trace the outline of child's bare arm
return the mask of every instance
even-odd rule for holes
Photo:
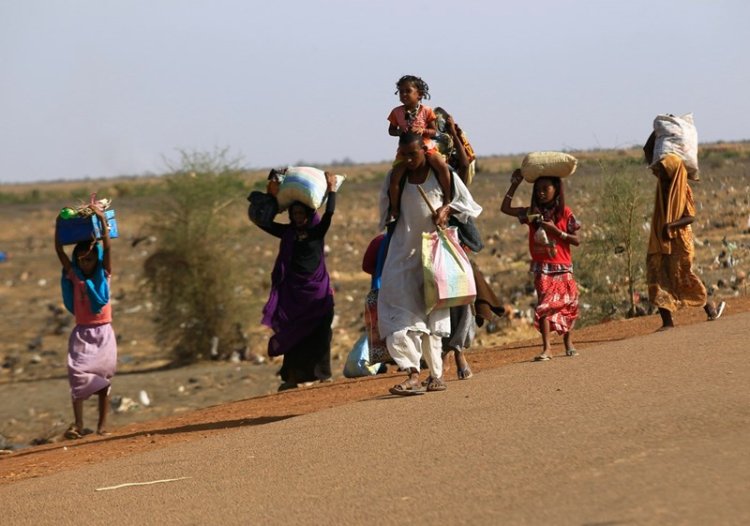
[[[388,130],[389,135],[392,136],[400,136],[402,132],[401,128],[396,125],[392,124],[390,124]]]
[[[457,163],[456,170],[458,174],[465,183],[470,163],[466,149],[460,136],[459,130],[452,117],[453,116],[447,115],[446,122],[448,131],[452,138],[454,147],[456,154]]]
[[[501,211],[506,214],[514,217],[518,217],[527,214],[528,210],[526,207],[512,207],[512,199],[517,188],[523,179],[520,169],[516,169],[511,176],[511,185],[507,192],[502,202]]]
[[[70,260],[61,243],[59,239],[59,228],[60,218],[58,218],[56,222],[55,231],[55,249],[58,257],[62,266],[66,273],[69,272],[72,266]]]
[[[425,128],[422,131],[422,137],[433,138],[437,135],[438,130],[437,129],[436,121],[433,120],[427,123]]]
[[[539,224],[547,233],[553,235],[561,240],[565,241],[574,246],[580,246],[580,240],[577,234],[571,234],[560,229],[556,225],[550,221],[544,221]]]
[[[108,274],[111,274],[110,238],[109,233],[109,225],[103,211],[94,205],[93,209],[100,222],[102,233],[103,261],[103,267]]]

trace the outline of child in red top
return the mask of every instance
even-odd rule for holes
[[[531,270],[534,274],[538,302],[535,311],[535,326],[542,333],[543,346],[542,353],[535,358],[536,362],[550,360],[550,327],[563,337],[567,356],[578,355],[572,343],[571,333],[578,314],[578,289],[573,274],[570,245],[578,246],[580,242],[577,232],[580,227],[571,210],[565,204],[562,180],[557,177],[539,177],[534,183],[530,207],[511,207],[513,195],[523,178],[519,169],[512,174],[510,187],[502,203],[502,212],[518,218],[521,222],[529,225],[529,249],[532,260]]]
[[[421,103],[422,99],[430,99],[429,86],[421,78],[409,75],[405,75],[398,80],[396,93],[403,104],[393,109],[388,117],[389,125],[388,133],[392,136],[400,136],[409,132],[413,133],[422,137],[426,147],[427,160],[430,166],[434,171],[443,192],[445,206],[451,200],[451,176],[448,166],[437,149],[434,139],[438,132],[436,124],[437,117],[432,108]],[[398,153],[391,172],[389,190],[390,208],[387,223],[391,223],[399,217],[401,184],[406,168],[402,155]]]

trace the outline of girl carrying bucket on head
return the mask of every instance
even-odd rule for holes
[[[71,260],[63,249],[59,236],[60,218],[56,224],[55,241],[56,252],[63,268],[61,283],[62,293],[65,306],[75,317],[76,324],[69,338],[68,351],[68,374],[75,420],[64,434],[65,438],[75,439],[92,432],[83,426],[83,401],[93,394],[98,396],[98,416],[97,434],[107,435],[106,425],[111,381],[116,369],[117,353],[116,337],[111,324],[112,318],[110,291],[111,264],[109,226],[102,210],[95,205],[91,205],[102,226],[102,243],[95,240],[80,242],[75,245]]]

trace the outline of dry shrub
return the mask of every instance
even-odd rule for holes
[[[158,249],[144,263],[144,273],[156,306],[157,342],[172,349],[176,362],[187,363],[209,356],[214,337],[219,340],[218,357],[229,352],[228,345],[233,336],[233,324],[245,317],[246,310],[241,297],[236,291],[240,288],[238,256],[233,248],[237,234],[230,225],[228,205],[243,198],[247,194],[237,162],[228,159],[226,149],[208,153],[182,152],[179,165],[166,179],[166,191],[160,199],[148,226],[158,240]]]
[[[637,293],[645,290],[645,255],[649,231],[647,227],[651,210],[651,194],[647,171],[642,164],[628,162],[615,162],[599,163],[602,171],[601,187],[594,205],[595,222],[591,226],[584,247],[577,262],[577,274],[583,289],[582,300],[591,306],[584,314],[584,324],[614,317],[635,315],[637,310]]]

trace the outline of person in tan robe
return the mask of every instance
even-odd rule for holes
[[[721,316],[726,305],[723,301],[717,306],[712,302],[708,302],[706,289],[699,277],[692,270],[694,255],[694,245],[691,225],[695,219],[695,205],[691,188],[688,183],[687,170],[681,158],[674,154],[668,154],[658,163],[652,169],[658,180],[653,216],[647,254],[647,276],[649,301],[658,308],[662,321],[661,331],[675,326],[671,314],[683,306],[703,307],[707,314],[709,320],[714,320]]]

